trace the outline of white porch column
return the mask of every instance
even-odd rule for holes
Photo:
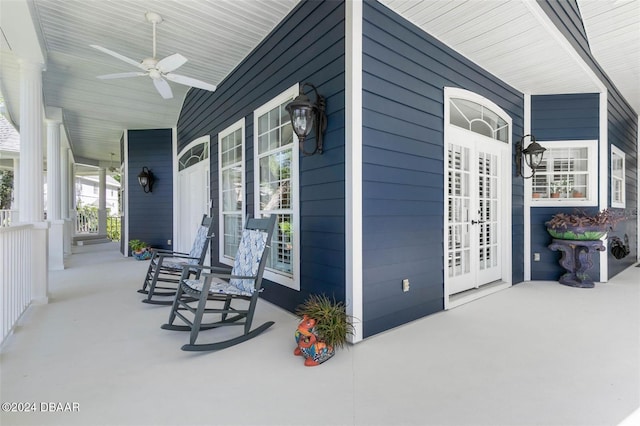
[[[49,231],[49,270],[60,270],[64,269],[64,222],[61,215],[61,201],[62,197],[61,184],[61,160],[60,137],[60,122],[56,120],[47,120],[47,126],[47,219],[50,224]]]
[[[21,138],[20,149],[20,191],[18,199],[21,222],[38,222],[43,220],[43,174],[42,170],[43,162],[42,142],[43,134],[42,65],[22,60],[20,72],[20,134]]]
[[[43,121],[42,78],[43,64],[21,60],[20,65],[20,133],[21,137],[20,152],[19,184],[18,205],[20,223],[33,223],[32,238],[32,259],[36,259],[35,266],[32,271],[32,301],[36,303],[48,303],[48,223],[43,222],[43,152],[42,148],[43,130]]]
[[[107,235],[107,221],[106,198],[106,170],[103,166],[99,170],[99,187],[98,222],[98,235]]]
[[[70,173],[71,175],[70,158],[69,154],[70,148],[61,148],[61,216],[64,223],[64,256],[66,257],[70,256],[72,252],[73,223],[70,216],[70,195],[72,190]]]
[[[55,120],[46,120],[47,124],[47,207],[47,217],[49,221],[60,220],[61,216],[61,154],[60,149],[60,122]]]

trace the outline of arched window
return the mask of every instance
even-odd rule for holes
[[[509,124],[496,113],[490,109],[480,104],[470,100],[458,98],[451,98],[449,106],[450,108],[450,124],[460,127],[491,138],[507,143],[509,142],[508,131],[509,133]]]
[[[181,171],[202,161],[207,159],[209,154],[209,142],[207,141],[202,143],[201,143],[194,146],[190,149],[185,152],[179,159],[178,166],[178,170]]]

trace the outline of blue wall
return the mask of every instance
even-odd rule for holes
[[[571,94],[569,95],[531,96],[532,132],[538,141],[591,140],[599,140],[599,94]],[[556,281],[565,271],[558,263],[560,256],[560,252],[552,251],[547,247],[551,242],[551,238],[546,231],[545,223],[557,212],[573,213],[576,207],[531,207],[531,253],[540,253],[540,262],[531,262],[531,280],[547,280]],[[593,256],[594,266],[588,271],[593,278],[598,277],[599,271],[597,256]],[[580,210],[594,213],[598,211],[596,200],[593,207],[581,207]]]
[[[217,134],[241,118],[245,117],[245,156],[247,215],[253,216],[254,209],[253,200],[253,111],[296,83],[310,82],[316,86],[327,102],[328,127],[325,134],[323,154],[300,158],[301,275],[300,292],[272,283],[266,282],[263,297],[291,311],[311,293],[323,293],[338,300],[345,300],[344,167],[344,32],[344,3],[333,1],[323,2],[312,1],[300,3],[272,32],[218,87],[214,93],[192,88],[187,95],[178,122],[178,145],[183,147],[196,138],[205,135],[211,135],[211,197],[214,202],[213,213],[218,216]],[[215,240],[212,245],[212,258],[215,265],[218,258],[218,244]]]
[[[156,129],[154,130],[128,130],[128,166],[129,174],[126,195],[128,199],[128,206],[129,240],[138,239],[143,241],[156,248],[172,248],[165,243],[173,237],[173,187],[172,164],[172,129]],[[145,193],[138,182],[137,176],[145,166],[152,171],[155,181],[151,193]]]
[[[445,86],[463,88],[477,93],[493,101],[513,117],[513,139],[517,140],[522,135],[523,95],[477,66],[377,2],[366,1],[364,7],[363,46],[363,215],[364,337],[369,336],[443,309],[444,261],[443,257],[444,163],[444,90]],[[523,253],[522,180],[513,179],[513,258],[513,281],[523,281]],[[410,279],[411,291],[403,294],[400,283],[405,277]]]
[[[609,145],[614,144],[624,151],[626,155],[626,213],[628,217],[626,222],[618,225],[613,235],[623,237],[626,232],[629,236],[632,250],[631,254],[622,260],[614,259],[609,252],[608,263],[609,279],[635,262],[637,258],[636,248],[638,235],[637,222],[637,202],[638,184],[637,180],[638,160],[637,134],[638,130],[638,114],[621,95],[611,80],[593,57],[587,41],[581,16],[575,0],[563,2],[552,0],[537,0],[540,6],[572,45],[578,53],[599,78],[607,89],[607,111],[608,141]],[[611,192],[609,183],[609,206]],[[609,157],[604,161],[610,161]]]

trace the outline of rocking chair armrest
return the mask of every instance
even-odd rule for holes
[[[219,273],[224,273],[229,274],[231,270],[231,268],[219,267],[217,266],[199,265],[190,264],[186,262],[182,262],[183,267],[188,267],[192,269],[196,269],[203,270],[207,269],[208,270]]]
[[[188,259],[186,260],[193,259],[199,259],[198,257],[194,257],[189,255],[190,254],[173,252],[174,253],[169,253],[161,254],[157,257],[164,258],[171,258]]]
[[[151,248],[151,252],[154,254],[163,255],[168,255],[166,254],[173,255],[188,255],[188,253],[181,252],[177,252],[170,250],[167,249]]]
[[[254,280],[257,278],[254,276],[243,276],[233,275],[229,273],[202,273],[200,277],[205,278],[208,276],[220,278],[239,279],[250,279]]]

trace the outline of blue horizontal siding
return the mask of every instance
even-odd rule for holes
[[[300,218],[301,236],[300,292],[266,281],[263,298],[291,311],[311,293],[323,293],[338,300],[345,301],[345,238],[344,215],[345,205],[344,132],[344,80],[345,61],[344,54],[344,2],[313,1],[300,3],[219,85],[214,93],[193,89],[187,94],[178,122],[178,143],[181,148],[199,136],[210,134],[212,142],[212,152],[217,152],[216,134],[241,118],[245,117],[245,171],[247,214],[254,215],[254,191],[253,138],[254,134],[253,111],[295,84],[307,82],[313,83],[326,99],[328,126],[324,136],[324,154],[300,158]],[[214,212],[218,211],[217,155],[213,155],[211,161],[211,196],[214,201]],[[214,263],[218,260],[216,240],[212,256]]]
[[[444,211],[444,139],[444,87],[460,87],[477,93],[496,103],[513,117],[514,139],[522,133],[523,95],[499,80],[377,2],[365,2],[363,29],[363,260],[364,337],[370,336],[398,325],[443,309],[444,261],[443,235]],[[515,259],[514,282],[523,281],[523,258]],[[522,245],[523,227],[514,232],[513,246]],[[410,279],[411,291],[403,294],[400,283],[406,278]],[[522,198],[514,204],[523,205]]]
[[[128,203],[129,240],[138,239],[143,241],[156,248],[170,249],[166,241],[173,238],[173,184],[172,161],[172,129],[156,129],[154,130],[128,130],[128,164],[129,172],[128,185],[125,192]],[[154,182],[151,193],[145,193],[138,182],[137,175],[141,172],[143,167],[150,169],[154,176]]]
[[[629,217],[625,224],[618,225],[625,228],[624,233],[628,233],[632,242],[631,247],[632,253],[623,260],[614,259],[608,252],[608,277],[610,278],[630,266],[637,257],[635,241],[638,239],[637,212],[634,208],[637,204],[638,184],[637,180],[638,172],[638,142],[637,138],[638,124],[638,114],[624,98],[608,76],[597,62],[591,53],[578,7],[575,0],[564,2],[553,0],[538,0],[539,5],[556,26],[560,30],[589,67],[590,67],[607,89],[607,113],[608,145],[614,144],[624,151],[626,155],[626,199]],[[611,191],[609,182],[609,196],[608,205],[611,205],[610,197]],[[600,161],[610,161],[606,158]]]

